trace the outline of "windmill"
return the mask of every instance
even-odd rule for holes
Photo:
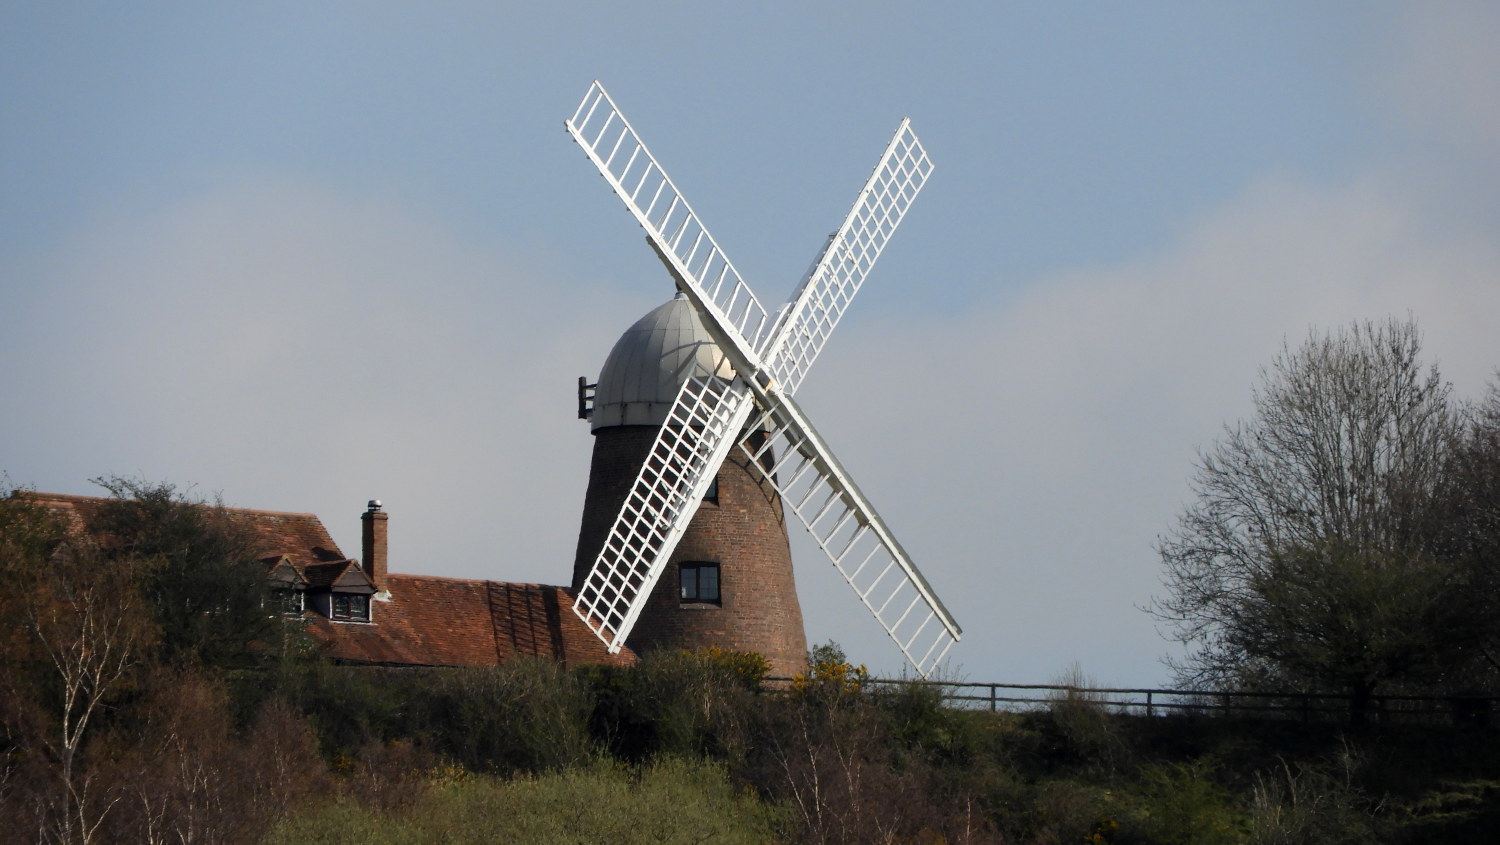
[[[723,357],[709,363],[690,357],[687,373],[591,566],[576,587],[574,611],[614,653],[623,646],[718,470],[735,449],[795,515],[920,675],[926,678],[961,636],[960,628],[792,397],[929,174],[933,165],[908,123],[903,120],[842,225],[828,240],[789,301],[773,315],[758,300],[601,85],[595,81],[565,126],[648,235],[647,240]]]

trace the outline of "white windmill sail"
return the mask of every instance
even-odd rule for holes
[[[618,653],[715,475],[754,408],[741,378],[728,382],[701,371],[685,381],[591,569],[575,597],[574,610],[614,653]],[[735,326],[734,342],[745,344],[745,336],[758,337],[769,328],[768,314],[597,80],[565,126],[647,233],[649,241],[700,310],[710,315],[708,322]]]
[[[646,231],[653,246],[680,279],[691,279],[716,321],[734,328],[742,343],[748,342],[752,348],[770,331],[767,312],[608,95],[596,80],[565,127]]]
[[[910,126],[910,119],[903,120],[842,225],[831,237],[792,298],[765,349],[760,350],[774,380],[783,392],[793,395],[862,284],[934,167]]]
[[[766,367],[779,394],[759,398],[763,413],[751,430],[769,432],[765,438],[741,439],[741,448],[776,490],[921,676],[927,677],[961,635],[962,631],[882,520],[803,415],[791,398],[934,167],[907,120],[903,120],[841,227],[835,232],[795,294],[766,347]]]
[[[769,434],[757,443],[745,438],[739,444],[795,515],[921,676],[926,678],[961,637],[960,628],[867,499],[789,396],[778,397],[751,427]]]
[[[730,382],[702,372],[685,382],[575,602],[574,610],[614,652],[619,650],[729,449],[742,432],[755,403],[762,409],[760,429],[771,433],[759,447],[742,444],[919,673],[926,678],[962,632],[863,495],[790,398],[933,167],[907,121],[903,121],[843,225],[835,233],[773,327],[758,300],[596,80],[566,127],[647,232],[648,241],[700,314],[703,324],[738,373]]]

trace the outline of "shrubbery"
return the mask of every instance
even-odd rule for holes
[[[550,774],[506,779],[489,776],[440,778],[419,806],[396,812],[377,811],[352,800],[324,802],[283,823],[269,843],[367,843],[373,845],[420,842],[469,843],[699,843],[707,841],[729,845],[772,842],[783,837],[783,814],[733,786],[722,768],[704,760],[668,756],[638,767],[602,760]]]
[[[1058,843],[1249,843],[1483,841],[1500,823],[1500,738],[1486,729],[1387,731],[1342,736],[1335,727],[1194,717],[1142,718],[1110,712],[1076,670],[1046,710],[1022,714],[961,711],[944,707],[942,684],[894,684],[873,679],[831,643],[814,649],[808,672],[778,687],[765,683],[766,662],[757,655],[715,650],[647,654],[636,666],[568,669],[554,662],[517,660],[497,668],[399,669],[329,665],[292,637],[276,639],[274,651],[192,648],[213,626],[176,625],[148,588],[167,548],[142,541],[129,553],[64,543],[58,524],[20,497],[0,498],[0,717],[0,828],[10,840],[62,842],[260,842],[319,842],[474,841]],[[181,525],[171,497],[158,503],[174,537],[201,537],[205,526]]]

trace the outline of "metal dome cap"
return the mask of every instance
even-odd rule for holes
[[[682,384],[694,371],[715,372],[720,378],[731,379],[735,373],[705,329],[690,302],[680,292],[671,300],[649,312],[624,332],[607,357],[597,382],[591,419],[591,430],[614,426],[635,425],[662,425]]]

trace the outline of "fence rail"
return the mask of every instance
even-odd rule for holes
[[[1379,695],[1370,697],[1362,710],[1355,710],[1352,695],[1266,692],[1200,691],[1145,688],[1102,688],[1061,685],[1019,684],[872,679],[868,683],[877,689],[913,685],[938,687],[949,706],[971,709],[1022,711],[1047,708],[1071,701],[1102,707],[1116,712],[1154,717],[1172,715],[1227,715],[1299,720],[1304,722],[1346,720],[1352,716],[1374,724],[1450,724],[1477,727],[1490,727],[1492,714],[1500,709],[1500,696],[1445,696]]]

